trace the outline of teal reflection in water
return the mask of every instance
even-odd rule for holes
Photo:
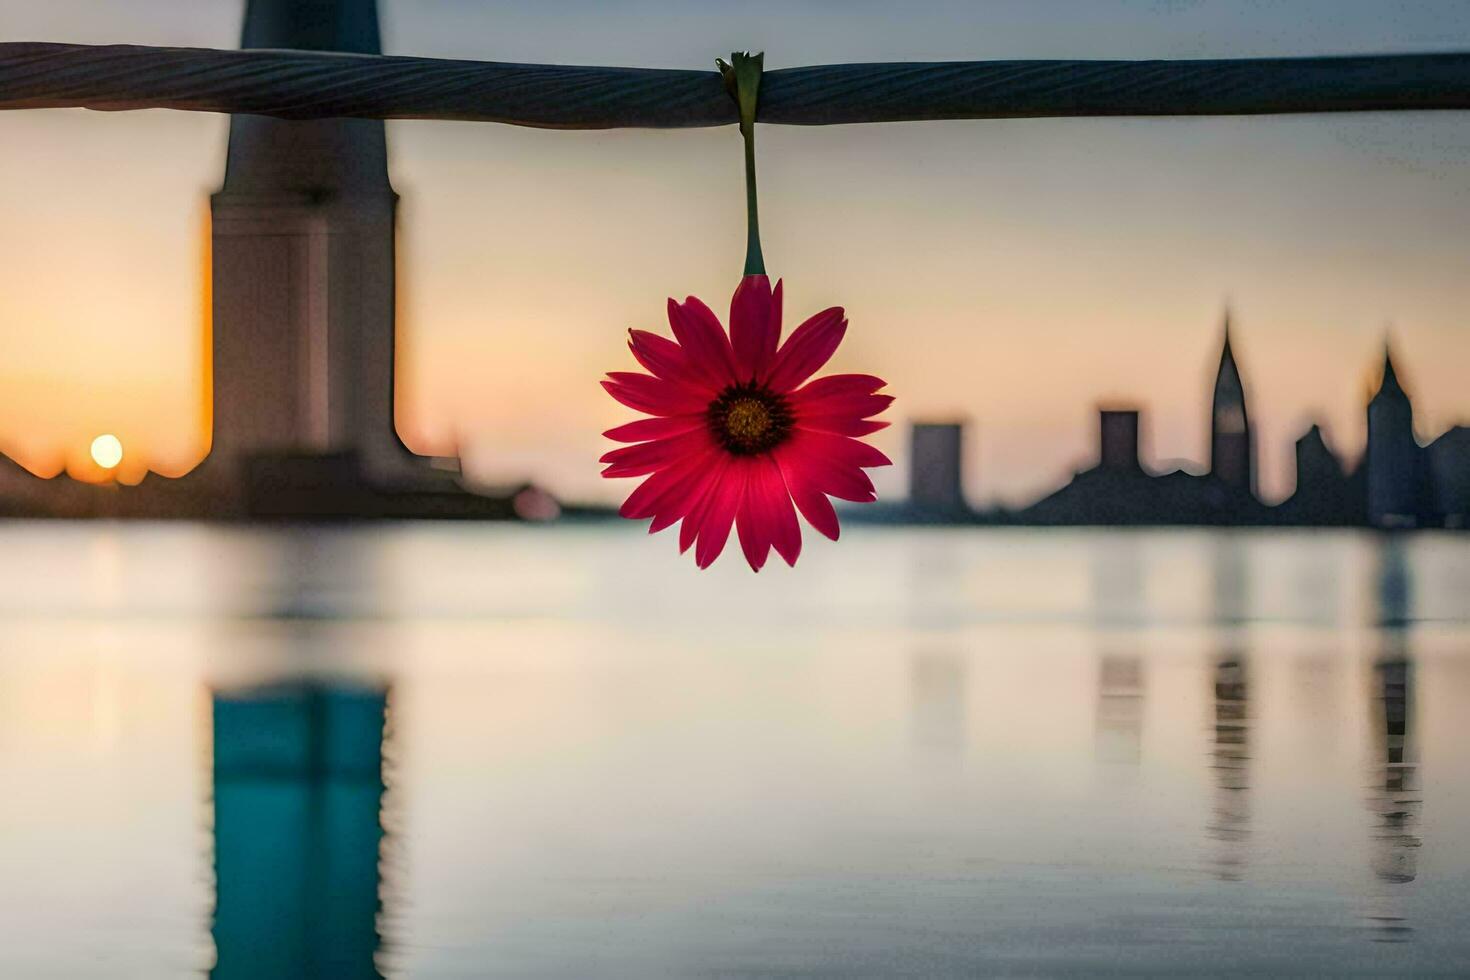
[[[217,954],[213,980],[375,978],[381,829],[382,753],[386,697],[382,690],[307,683],[214,694],[213,700],[213,779],[216,904],[212,934]]]

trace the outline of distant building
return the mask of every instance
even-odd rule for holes
[[[1367,519],[1370,524],[1380,527],[1412,527],[1418,524],[1424,508],[1421,453],[1414,436],[1412,402],[1397,378],[1390,351],[1385,345],[1383,375],[1380,387],[1367,406],[1367,449],[1365,461],[1367,481]]]
[[[1272,523],[1272,512],[1255,495],[1254,445],[1243,381],[1233,356],[1227,316],[1213,396],[1211,426],[1211,471],[1203,476],[1180,469],[1155,475],[1142,468],[1139,453],[1139,411],[1099,409],[1099,465],[1078,473],[1069,484],[1018,513],[1019,522],[1049,525],[1252,525]]]
[[[1459,528],[1470,528],[1470,427],[1456,426],[1444,433],[1426,448],[1434,493],[1434,509],[1441,523],[1446,527]]]
[[[523,493],[526,485],[470,488],[458,475],[410,452],[398,438],[394,418],[396,194],[389,181],[384,122],[370,119],[287,120],[241,113],[231,116],[223,186],[211,199],[212,443],[207,459],[179,480],[151,477],[136,487],[85,484],[65,477],[43,482],[0,457],[0,514],[66,517],[350,518],[354,517],[544,518],[557,509],[545,492]],[[247,0],[241,46],[378,54],[381,50],[376,0]]]
[[[1292,496],[1280,506],[1279,511],[1284,523],[1303,525],[1326,526],[1360,525],[1364,522],[1365,509],[1363,483],[1360,475],[1347,473],[1339,459],[1327,444],[1320,426],[1315,424],[1295,442],[1296,487]]]
[[[1211,414],[1211,442],[1210,473],[1228,487],[1255,495],[1256,489],[1253,431],[1249,419],[1246,394],[1240,373],[1232,353],[1228,313],[1224,325],[1224,340],[1213,395]]]
[[[916,424],[913,428],[911,507],[872,511],[870,519],[961,519],[972,522],[1047,526],[1076,525],[1373,526],[1396,529],[1429,526],[1470,528],[1470,427],[1454,427],[1423,449],[1414,438],[1412,406],[1386,351],[1382,384],[1368,405],[1368,447],[1362,463],[1350,472],[1329,446],[1321,428],[1314,424],[1296,443],[1297,487],[1290,499],[1270,507],[1257,497],[1254,431],[1250,419],[1246,387],[1234,356],[1228,316],[1212,397],[1210,466],[1203,475],[1190,466],[1164,466],[1156,473],[1144,467],[1140,454],[1141,411],[1131,408],[1099,408],[1097,465],[1078,471],[1066,485],[1024,508],[976,513],[965,507],[960,479],[961,427],[956,424]]]
[[[211,199],[214,392],[212,449],[205,468],[225,490],[242,488],[254,457],[350,455],[368,478],[379,484],[418,463],[398,439],[394,423],[395,263],[394,242],[397,196],[389,182],[384,122],[366,119],[284,120],[249,114],[231,116],[224,185]],[[250,0],[245,11],[241,48],[286,48],[376,54],[381,52],[376,0]]]
[[[914,423],[911,428],[910,483],[910,503],[913,508],[933,513],[960,514],[967,510],[963,488],[963,424],[956,422],[943,423]]]
[[[1133,472],[1141,469],[1139,454],[1139,410],[1099,409],[1100,465],[1103,469],[1116,472]]]
[[[1298,491],[1306,489],[1319,494],[1341,483],[1347,477],[1337,456],[1327,447],[1319,425],[1313,424],[1307,432],[1297,440],[1295,454]]]

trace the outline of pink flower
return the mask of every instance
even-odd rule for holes
[[[782,283],[772,290],[766,274],[744,276],[731,301],[729,336],[714,313],[696,297],[667,304],[674,340],[642,330],[630,330],[629,347],[648,373],[612,372],[602,384],[618,402],[651,416],[606,431],[607,438],[633,444],[604,454],[605,478],[648,476],[624,502],[619,513],[633,519],[651,518],[650,534],[681,521],[680,552],[694,544],[697,566],[707,568],[721,553],[734,525],[749,565],[758,572],[772,547],[789,564],[795,564],[802,545],[796,510],[818,531],[836,541],[840,525],[828,496],[862,503],[877,499],[864,467],[891,465],[887,456],[856,438],[882,429],[889,423],[871,420],[894,400],[877,392],[886,382],[868,375],[835,375],[808,381],[837,350],[848,324],[840,306],[812,315],[781,343]]]

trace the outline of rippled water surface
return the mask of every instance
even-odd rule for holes
[[[1116,974],[1460,974],[1470,959],[1470,536],[852,529],[840,544],[810,543],[800,568],[748,573],[734,553],[706,574],[636,527],[381,526],[329,529],[9,524],[0,533],[0,977],[461,977],[916,976]]]

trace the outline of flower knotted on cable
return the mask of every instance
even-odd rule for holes
[[[842,307],[833,307],[811,316],[782,340],[782,285],[763,274],[744,276],[731,301],[728,335],[716,314],[697,298],[667,302],[673,339],[643,330],[630,330],[628,344],[636,360],[649,373],[611,372],[602,385],[617,401],[649,416],[606,431],[606,437],[629,445],[603,455],[605,478],[646,477],[619,509],[624,518],[651,519],[651,534],[680,522],[680,553],[693,546],[697,565],[705,569],[722,553],[733,527],[751,569],[760,570],[772,548],[791,566],[802,551],[797,511],[819,532],[836,541],[840,523],[829,497],[860,503],[877,499],[865,468],[890,465],[887,456],[859,439],[888,425],[873,419],[893,402],[880,378],[861,374],[839,374],[813,379],[838,349],[848,325]]]

